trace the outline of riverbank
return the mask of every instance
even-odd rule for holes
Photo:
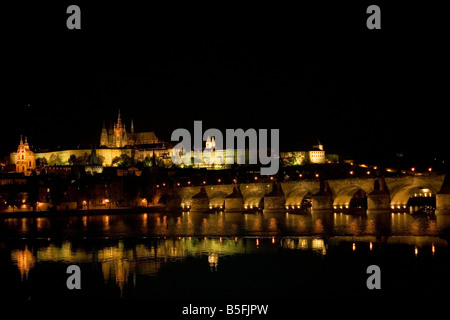
[[[14,211],[0,212],[0,218],[23,218],[46,217],[75,216],[103,215],[107,215],[125,213],[135,213],[156,212],[165,210],[165,205],[152,205],[147,207],[125,207],[102,209],[91,209],[87,210],[83,209],[70,210],[52,211]]]

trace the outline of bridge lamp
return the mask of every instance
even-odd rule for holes
[[[317,174],[316,172],[315,177],[318,178],[319,176],[318,172]]]
[[[354,175],[352,174],[355,172],[351,171],[349,173],[350,175]]]
[[[428,167],[428,171],[431,172],[432,170],[431,166],[429,169]]]
[[[189,185],[192,183],[189,181],[186,183]]]
[[[411,171],[413,171],[414,173],[415,169],[414,166],[413,168],[412,166]]]
[[[367,175],[370,175],[371,172],[369,171],[367,171]]]
[[[206,184],[206,181],[201,182],[204,184]]]
[[[219,184],[221,181],[221,179],[216,180],[218,181]]]

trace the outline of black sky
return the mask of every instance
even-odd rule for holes
[[[448,89],[447,36],[440,15],[441,7],[380,4],[382,11],[382,30],[368,31],[365,26],[367,5],[360,2],[329,5],[322,3],[316,6],[250,7],[222,3],[220,7],[179,7],[175,4],[165,8],[132,4],[94,6],[81,1],[82,30],[67,30],[65,25],[67,4],[22,6],[4,10],[2,24],[3,93],[0,98],[1,118],[1,154],[7,154],[16,148],[20,134],[27,135],[33,147],[48,147],[97,144],[103,121],[115,121],[119,108],[128,127],[132,117],[137,131],[155,130],[157,135],[168,141],[174,129],[182,127],[192,130],[194,120],[203,120],[204,128],[280,128],[282,150],[303,149],[319,138],[329,152],[344,154],[357,158],[380,160],[393,158],[397,152],[417,157],[448,157],[448,101],[445,94]]]

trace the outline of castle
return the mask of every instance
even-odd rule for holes
[[[134,163],[147,161],[151,159],[161,165],[169,166],[173,164],[171,158],[172,153],[180,150],[173,150],[166,142],[158,139],[153,131],[143,132],[135,132],[133,121],[131,120],[130,131],[127,131],[119,110],[117,121],[107,130],[104,123],[101,131],[99,145],[94,147],[48,151],[33,153],[28,144],[26,136],[24,143],[21,137],[17,151],[10,154],[10,163],[15,165],[15,171],[29,176],[36,168],[36,162],[50,166],[67,166],[76,163],[85,165],[88,172],[101,172],[103,167],[118,166],[124,158],[133,159]],[[248,149],[220,150],[215,150],[216,146],[215,137],[208,137],[205,146],[205,151],[210,151],[202,154],[202,163],[192,165],[197,168],[208,168],[221,169],[229,167],[225,163],[236,163],[237,158],[248,159]],[[319,142],[309,151],[302,151],[280,152],[280,159],[291,165],[302,164],[306,162],[321,164],[328,162],[330,154],[326,157],[323,145]],[[195,152],[191,150],[191,160],[196,156]]]
[[[171,160],[170,154],[171,150],[164,141],[159,140],[153,131],[149,132],[135,132],[133,122],[131,122],[131,131],[127,132],[125,125],[122,121],[120,111],[119,112],[117,122],[107,131],[104,124],[101,132],[99,145],[94,148],[85,148],[58,150],[34,153],[30,149],[26,139],[24,144],[21,137],[17,152],[10,153],[10,164],[16,164],[15,171],[24,173],[29,176],[36,167],[36,161],[43,162],[50,166],[70,165],[74,160],[86,164],[88,169],[94,169],[95,172],[99,171],[99,166],[106,167],[119,165],[116,161],[125,156],[132,159],[136,162],[148,159],[155,159],[161,164],[170,166]],[[95,163],[91,162],[94,157]]]

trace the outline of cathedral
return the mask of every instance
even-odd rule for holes
[[[120,109],[119,111],[118,118],[116,123],[107,130],[104,123],[101,133],[100,142],[100,147],[113,148],[119,148],[133,146],[153,145],[162,143],[158,139],[153,131],[149,132],[143,132],[135,133],[134,128],[133,121],[131,121],[130,131],[127,133],[126,127],[121,118]]]

